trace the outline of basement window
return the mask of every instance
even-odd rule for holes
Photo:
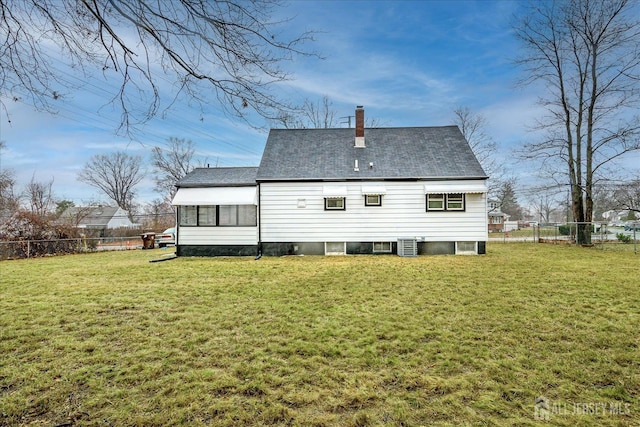
[[[461,254],[465,255],[470,254],[477,254],[476,243],[475,241],[459,241],[457,242],[456,243],[456,254]]]
[[[373,245],[373,252],[376,253],[391,253],[392,249],[391,242],[374,242]]]
[[[325,255],[345,255],[346,253],[346,243],[344,242],[325,242]]]
[[[343,197],[329,197],[325,198],[325,210],[345,210],[345,198]]]

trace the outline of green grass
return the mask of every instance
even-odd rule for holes
[[[232,425],[534,425],[534,398],[543,395],[563,410],[551,414],[552,425],[640,425],[640,258],[631,252],[610,253],[590,248],[513,243],[489,245],[487,256],[430,256],[403,259],[395,256],[306,257],[221,259],[180,258],[160,263],[147,262],[167,251],[129,251],[0,262],[0,425]],[[608,405],[606,413],[581,415],[571,412],[574,404]],[[624,414],[611,414],[608,408],[621,409]]]

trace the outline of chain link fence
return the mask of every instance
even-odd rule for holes
[[[590,243],[582,246],[592,246],[606,250],[632,250],[637,254],[640,244],[640,222],[636,221],[617,226],[613,226],[603,222],[572,222],[540,225],[536,224],[520,224],[517,229],[503,232],[495,232],[489,233],[489,241],[506,243],[517,242],[544,243],[556,244],[577,245],[577,236],[581,229],[590,228],[591,232],[591,239]]]
[[[70,239],[38,240],[10,241],[0,241],[0,260],[17,259],[46,256],[103,251],[140,249],[144,246],[141,237],[129,237],[76,238]]]

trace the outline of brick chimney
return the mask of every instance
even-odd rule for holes
[[[364,111],[363,106],[357,106],[355,112],[355,147],[361,148],[365,148],[365,141],[364,126],[365,128],[364,119]]]

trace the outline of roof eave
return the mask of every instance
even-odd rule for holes
[[[447,176],[445,177],[363,177],[359,178],[351,177],[327,177],[323,178],[319,177],[315,178],[256,178],[257,183],[264,182],[308,182],[331,181],[441,181],[464,180],[486,180],[490,177],[484,176]]]

